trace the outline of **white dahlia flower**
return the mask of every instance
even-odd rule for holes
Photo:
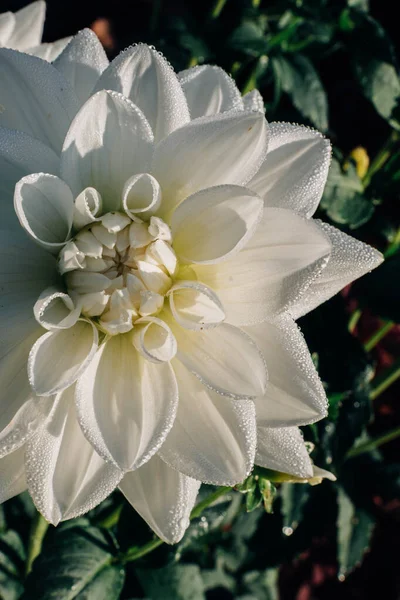
[[[45,18],[46,8],[46,4],[44,0],[38,0],[15,12],[6,12],[0,14],[0,47],[6,47],[25,52],[39,57],[50,62],[56,59],[72,38],[64,38],[52,43],[41,43]]]
[[[255,464],[305,480],[316,474],[298,426],[313,423],[327,414],[325,393],[304,340],[294,320],[329,298],[345,285],[380,264],[382,256],[372,248],[311,217],[320,202],[330,162],[330,144],[322,135],[305,127],[281,123],[267,123],[258,91],[241,98],[233,80],[218,67],[200,66],[176,75],[163,56],[144,44],[129,48],[109,64],[95,34],[86,30],[75,37],[53,65],[14,50],[0,50],[1,103],[0,126],[0,378],[0,500],[28,489],[39,511],[52,523],[78,516],[100,503],[116,486],[162,539],[172,544],[182,538],[201,482],[228,486],[243,481]]]

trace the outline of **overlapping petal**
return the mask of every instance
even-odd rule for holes
[[[15,48],[19,50],[24,50],[40,44],[42,36],[44,24],[46,8],[46,4],[44,0],[39,0],[31,3],[14,13],[14,26],[11,34],[4,45],[6,45],[10,48]]]
[[[160,447],[172,426],[177,409],[178,391],[175,377],[170,363],[155,364],[144,359],[135,349],[129,335],[119,335],[111,338],[100,348],[91,364],[77,384],[76,400],[80,423],[87,438],[102,457],[125,471],[140,468]]]
[[[267,155],[263,164],[248,185],[252,189],[256,191],[264,200],[266,206],[270,206],[290,209],[309,218],[313,215],[321,199],[328,173],[331,157],[331,149],[330,142],[317,131],[301,126],[284,123],[270,123],[270,138]]]
[[[26,447],[26,477],[30,494],[38,509],[48,521],[55,525],[60,521],[78,516],[93,508],[108,496],[120,482],[123,474],[116,468],[102,460],[84,436],[77,420],[74,399],[74,388],[73,386],[57,396],[52,403],[51,410],[38,429],[28,441]]]
[[[67,46],[73,37],[69,36],[50,43],[42,43],[36,46],[28,48],[26,51],[27,53],[42,59],[50,63],[56,60],[56,59]]]
[[[167,215],[186,197],[203,189],[223,184],[245,185],[259,169],[266,154],[268,143],[268,126],[262,113],[240,111],[242,112],[229,112],[197,119],[175,131],[156,146],[153,159],[152,172],[160,184],[163,192],[162,214]]]
[[[74,88],[78,98],[82,104],[88,99],[101,74],[107,67],[109,63],[103,47],[94,32],[89,29],[84,29],[75,36],[73,38],[54,62],[54,66],[63,74],[65,78]]]
[[[327,413],[327,402],[326,395],[303,336],[297,325],[288,314],[282,314],[273,321],[267,321],[243,329],[255,340],[264,356],[268,367],[269,379],[265,395],[256,398],[255,402],[258,427],[280,427],[296,425],[305,425],[323,418]]]
[[[199,482],[171,468],[156,455],[142,467],[125,475],[120,485],[121,490],[129,502],[160,538],[168,544],[174,544],[180,541],[189,523],[190,514],[195,502],[200,485]]]
[[[258,427],[257,432],[257,450],[255,463],[260,466],[306,479],[313,476],[313,466],[307,451],[301,431],[296,427],[271,428],[263,427]]]
[[[0,504],[26,490],[27,486],[26,482],[24,461],[25,449],[23,445],[20,448],[0,459]]]
[[[178,77],[185,94],[189,109],[191,118],[194,119],[199,117],[212,115],[231,110],[243,110],[243,101],[240,93],[233,79],[224,70],[219,67],[210,65],[201,65],[179,72]]]
[[[232,258],[214,265],[192,265],[198,278],[216,291],[225,309],[227,321],[235,325],[248,325],[258,323],[285,310],[304,294],[309,286],[326,264],[331,251],[331,244],[325,233],[312,222],[289,210],[276,208],[265,208],[262,219],[254,235],[243,249]]]
[[[63,142],[71,122],[80,106],[74,91],[70,85],[54,67],[41,59],[6,48],[0,48],[0,78],[2,82],[6,81],[8,85],[2,85],[1,99],[2,109],[0,116],[0,127],[19,130],[29,134],[51,148],[58,154],[61,150]]]
[[[173,364],[179,387],[179,403],[177,415],[173,426],[159,452],[160,456],[172,467],[187,475],[204,482],[216,485],[233,485],[244,480],[253,466],[256,444],[256,418],[254,404],[251,400],[224,398],[207,388],[178,361],[174,360]]]
[[[122,193],[125,182],[134,174],[148,171],[153,144],[153,135],[144,114],[129,100],[117,92],[101,91],[90,98],[83,106],[74,120],[66,136],[61,157],[61,173],[63,178],[69,185],[76,196],[89,186],[93,187],[102,195],[104,212],[120,208],[122,201]]]
[[[330,298],[348,284],[377,267],[383,260],[382,254],[372,247],[321,221],[314,221],[330,240],[332,245],[332,252],[327,265],[320,275],[311,285],[307,293],[299,298],[290,308],[290,314],[296,319],[306,314]]]
[[[103,73],[96,86],[96,90],[108,89],[120,92],[141,109],[149,122],[157,142],[164,138],[176,129],[189,122],[189,113],[185,97],[176,75],[170,65],[162,55],[154,49],[144,44],[138,44],[127,49],[118,56]]]

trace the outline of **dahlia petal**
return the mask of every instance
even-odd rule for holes
[[[70,189],[66,183],[54,175],[39,173],[23,177],[16,185],[14,197],[15,210],[22,226],[32,239],[49,251],[59,251],[68,239],[72,229],[74,206],[74,200]]]
[[[328,173],[331,157],[331,147],[330,142],[315,130],[302,126],[294,125],[287,123],[270,123],[270,139],[267,155],[264,162],[259,170],[248,185],[264,199],[265,205],[290,209],[307,217],[312,217],[321,199]]]
[[[105,52],[102,45],[94,32],[89,29],[84,29],[76,34],[67,46],[55,61],[54,66],[62,73],[65,78],[74,88],[78,98],[82,104],[88,99],[97,81],[101,74],[107,67],[109,63]]]
[[[156,317],[148,317],[139,318],[135,323],[134,329],[132,333],[132,342],[136,349],[148,360],[157,364],[164,362],[169,362],[176,355],[177,349],[177,342],[169,326],[162,320]]]
[[[87,187],[81,192],[75,200],[74,207],[73,223],[74,227],[78,231],[90,223],[93,223],[101,220],[96,216],[102,213],[102,199],[98,191],[91,187]]]
[[[203,117],[195,120],[177,130],[156,146],[154,154],[152,172],[160,184],[163,191],[163,203],[160,211],[167,216],[184,198],[200,190],[222,184],[235,184],[244,185],[255,175],[262,163],[266,154],[268,139],[268,124],[261,113],[239,111],[223,113],[209,117]]]
[[[168,293],[170,308],[176,322],[183,328],[197,331],[214,327],[223,322],[225,318],[225,313],[222,305],[214,291],[198,282],[192,281],[180,281],[171,287]]]
[[[265,395],[257,397],[255,401],[257,420],[257,425],[263,427],[277,427],[297,425],[305,425],[316,421],[326,416],[327,412],[327,402],[326,395],[303,336],[296,324],[287,314],[283,314],[271,323],[267,321],[244,329],[258,345],[265,358],[269,374],[269,380]]]
[[[36,397],[25,401],[16,413],[8,425],[4,429],[0,431],[0,459],[21,447],[35,432],[44,418],[43,405],[41,401]],[[45,402],[49,402],[46,398]]]
[[[139,468],[158,450],[172,426],[177,409],[178,393],[175,376],[170,363],[154,364],[144,359],[133,346],[129,335],[119,335],[110,338],[99,350],[91,364],[77,384],[76,399],[79,420],[86,437],[102,457],[125,471]]]
[[[15,21],[15,25],[12,34],[8,40],[7,44],[10,48],[14,48],[20,50],[25,50],[31,47],[40,44],[43,32],[46,8],[46,4],[43,0],[39,0],[29,4],[18,11],[14,13]]]
[[[306,479],[312,477],[313,473],[313,466],[308,454],[301,431],[296,427],[273,428],[261,427],[257,427],[257,449],[255,463],[260,466]]]
[[[20,227],[18,231],[0,231],[0,303],[1,307],[0,316],[0,359],[36,330],[40,329],[34,317],[32,308],[43,289],[53,284],[57,280],[56,263],[54,257],[32,242],[24,233]]]
[[[265,109],[264,102],[263,98],[258,90],[254,89],[243,96],[243,100],[244,110],[249,110],[258,111],[265,114]]]
[[[311,285],[306,294],[300,297],[289,310],[295,320],[306,314],[333,296],[345,286],[379,266],[384,259],[382,254],[372,247],[321,221],[314,221],[331,241],[332,251],[328,264],[321,274]]]
[[[173,468],[200,481],[217,485],[233,485],[244,480],[253,467],[256,447],[256,422],[254,404],[251,400],[235,400],[224,398],[207,388],[179,362],[174,359],[173,364],[178,383],[179,393],[178,412],[173,426],[159,452],[162,459]]]
[[[13,12],[9,11],[0,14],[0,47],[6,47],[14,29],[15,25],[15,17]]]
[[[189,122],[190,118],[185,96],[174,71],[164,57],[154,49],[144,44],[139,44],[129,48],[112,61],[97,83],[96,90],[108,89],[120,92],[141,109],[149,122],[156,141],[160,141],[176,129]]]
[[[263,202],[255,193],[241,186],[226,185],[205,189],[186,198],[177,208],[173,214],[171,224],[174,242],[174,249],[179,258],[191,263],[211,264],[228,258],[239,251],[248,241],[255,231],[262,217],[263,207]]]
[[[36,302],[33,310],[36,319],[41,326],[50,331],[61,329],[67,329],[73,326],[79,318],[81,311],[81,302],[78,297],[73,298],[68,294],[60,291],[54,287],[45,289]]]
[[[72,385],[87,368],[96,352],[98,343],[98,334],[97,329],[91,322],[81,319],[73,326],[68,329],[62,329],[47,333],[40,337],[31,349],[28,362],[28,374],[31,385],[36,394],[44,396],[49,396],[61,391]]]
[[[21,493],[27,489],[25,474],[24,458],[25,452],[24,445],[13,452],[0,459],[0,504],[11,498]]]
[[[28,427],[29,419],[24,417],[34,414],[29,405],[32,398],[36,404],[37,400],[30,386],[27,373],[27,363],[30,350],[32,346],[41,334],[40,328],[35,332],[28,335],[19,344],[0,360],[0,379],[1,383],[0,394],[0,456],[8,453],[23,443],[29,433]]]
[[[156,455],[142,467],[125,475],[119,487],[126,498],[156,534],[165,542],[169,544],[175,544],[181,540],[189,524],[190,514],[195,502],[201,483],[171,468]]]
[[[185,94],[189,109],[191,119],[215,114],[231,110],[243,110],[243,103],[240,92],[237,87],[233,79],[224,70],[219,67],[210,65],[201,65],[182,71],[178,74],[178,78]]]
[[[121,480],[123,474],[113,466],[104,462],[84,436],[77,420],[74,399],[74,387],[72,386],[55,398],[47,418],[28,441],[26,447],[26,477],[30,494],[37,508],[49,522],[56,526],[61,521],[82,515],[96,506],[112,492]]]
[[[153,176],[147,173],[142,173],[129,178],[123,189],[122,204],[125,211],[134,221],[146,220],[157,211],[161,203],[161,189],[159,184]]]
[[[263,217],[255,233],[243,250],[231,259],[214,265],[192,265],[200,280],[215,290],[225,309],[228,322],[238,326],[255,324],[285,310],[297,301],[326,265],[331,249],[331,245],[325,233],[312,222],[289,210],[265,207]]]
[[[69,126],[79,107],[79,103],[74,91],[59,72],[50,64],[38,58],[6,48],[0,48],[0,80],[8,84],[2,86],[2,92],[1,101],[3,108],[0,114],[0,127],[20,130],[32,136],[59,153]]]
[[[14,192],[16,183],[23,177],[32,173],[43,172],[57,175],[59,171],[59,159],[53,150],[39,141],[22,132],[0,128],[0,170],[1,174],[0,183],[0,221],[3,229],[20,228],[15,212],[13,202]]]
[[[267,373],[264,358],[256,345],[247,334],[235,327],[224,323],[213,329],[208,329],[204,331],[190,331],[181,327],[166,313],[162,318],[167,319],[178,344],[177,358],[206,386],[217,393],[234,398],[242,398],[253,397],[264,394],[267,383]]]
[[[50,43],[43,43],[29,48],[25,51],[29,54],[37,57],[50,63],[56,60],[58,57],[68,45],[73,38],[69,36]]]
[[[63,178],[70,186],[76,196],[87,187],[92,186],[102,195],[104,212],[118,210],[121,205],[123,187],[128,178],[134,174],[146,171],[149,163],[153,139],[150,127],[142,112],[130,100],[115,92],[101,91],[90,98],[83,106],[72,123],[65,140],[61,157],[61,171]]]

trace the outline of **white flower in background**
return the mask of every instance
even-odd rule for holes
[[[228,486],[243,481],[255,464],[303,479],[313,478],[314,469],[298,426],[314,422],[326,415],[326,395],[295,320],[380,263],[381,255],[372,248],[313,218],[326,181],[330,158],[330,143],[316,132],[300,126],[265,122],[262,99],[256,91],[242,98],[232,79],[217,67],[195,67],[176,76],[164,57],[144,44],[130,48],[109,64],[95,34],[86,30],[77,35],[53,65],[13,50],[0,50],[0,74],[6,85],[0,89],[0,212],[0,307],[0,500],[28,489],[38,509],[53,523],[82,514],[100,502],[117,486],[160,537],[173,544],[183,536],[201,482]]]
[[[29,53],[51,62],[62,52],[72,38],[64,38],[52,43],[41,43],[45,18],[46,8],[46,4],[44,0],[38,0],[15,12],[6,12],[0,14],[0,47],[5,47]]]

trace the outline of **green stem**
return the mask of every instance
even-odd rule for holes
[[[385,260],[391,256],[396,253],[400,246],[400,227],[399,227],[393,239],[384,253]]]
[[[384,392],[396,381],[400,378],[400,358],[395,361],[391,367],[387,369],[379,376],[374,380],[372,384],[371,399],[374,400],[380,396]]]
[[[126,553],[120,560],[123,564],[137,560],[148,554],[160,546],[164,543],[160,538],[156,538],[139,548],[133,548]],[[233,488],[230,487],[221,487],[195,506],[192,511],[189,519],[192,520],[200,516],[204,509],[209,506]]]
[[[358,447],[353,448],[348,452],[346,457],[349,458],[354,457],[359,455],[373,450],[380,446],[393,440],[400,437],[400,427],[395,429],[374,439],[359,445]]]
[[[217,19],[222,11],[225,5],[227,0],[216,0],[210,14],[211,19]]]
[[[391,321],[387,321],[365,342],[364,347],[367,352],[371,351],[386,335],[390,330],[394,327],[395,323]]]
[[[348,329],[350,333],[353,333],[362,314],[362,310],[360,309],[356,309],[351,315],[348,325]]]
[[[254,8],[259,8],[261,1],[262,0],[252,0],[253,9]]]
[[[399,135],[396,131],[392,131],[392,132],[389,138],[371,163],[369,168],[363,180],[364,189],[367,188],[370,183],[372,178],[376,172],[378,172],[391,156],[391,148],[394,143],[398,141]]]
[[[39,512],[38,512],[32,526],[29,540],[28,545],[26,565],[26,575],[28,575],[31,570],[34,561],[36,557],[40,554],[42,546],[43,540],[47,531],[49,524]]]
[[[112,528],[114,526],[118,523],[124,504],[122,502],[116,506],[115,509],[99,521],[96,521],[96,525],[103,528],[108,529]]]

